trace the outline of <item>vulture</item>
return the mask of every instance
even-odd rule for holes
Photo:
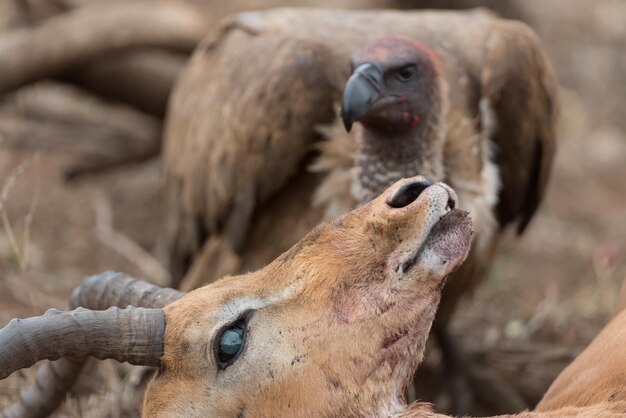
[[[256,270],[284,252],[320,221],[337,216],[369,200],[399,179],[420,174],[432,181],[445,181],[458,192],[460,208],[470,212],[475,230],[471,252],[465,264],[453,274],[445,287],[434,328],[446,357],[454,359],[453,344],[444,330],[461,296],[470,293],[488,272],[498,240],[507,225],[523,233],[544,195],[555,151],[556,83],[551,66],[536,34],[523,23],[502,19],[483,9],[467,11],[348,11],[286,8],[242,13],[223,20],[199,45],[175,87],[169,106],[164,139],[164,162],[166,173],[166,206],[162,232],[164,256],[176,282],[183,290],[190,290],[222,276]]]

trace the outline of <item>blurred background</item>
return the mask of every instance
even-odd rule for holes
[[[38,315],[50,307],[65,308],[68,295],[84,276],[110,269],[166,282],[168,274],[153,255],[158,238],[162,180],[159,153],[162,120],[169,89],[197,41],[223,16],[238,11],[287,5],[352,8],[449,8],[490,7],[503,16],[525,21],[538,33],[553,62],[560,81],[561,116],[557,157],[546,201],[522,239],[507,238],[487,282],[458,311],[453,327],[473,356],[515,381],[529,403],[538,400],[557,373],[585,347],[610,316],[619,287],[626,277],[626,1],[620,0],[561,0],[269,1],[251,0],[189,1],[200,7],[204,26],[175,33],[176,42],[164,41],[164,47],[119,52],[113,57],[96,56],[98,37],[83,35],[99,24],[74,28],[76,40],[90,40],[96,44],[65,63],[31,61],[29,51],[54,50],[55,37],[34,33],[51,20],[95,6],[114,8],[124,4],[100,0],[0,0],[0,327],[12,318]],[[119,405],[133,405],[131,388],[138,376],[106,361],[84,378],[58,416],[133,416]],[[25,370],[0,383],[0,406],[8,404],[33,376]]]

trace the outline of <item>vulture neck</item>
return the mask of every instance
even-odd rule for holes
[[[434,116],[414,128],[397,132],[391,132],[372,127],[362,126],[357,135],[358,148],[356,158],[357,163],[355,197],[361,204],[369,201],[377,196],[395,182],[403,178],[422,175],[434,182],[443,180],[444,175],[443,162],[443,146],[445,133],[443,127],[442,112],[433,112]]]

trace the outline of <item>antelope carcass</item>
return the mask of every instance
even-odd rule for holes
[[[402,410],[403,390],[421,358],[446,276],[464,261],[470,246],[471,222],[467,214],[456,209],[457,197],[444,183],[431,184],[420,177],[400,181],[372,202],[339,218],[322,224],[273,262],[255,273],[225,278],[190,293],[162,309],[154,308],[181,296],[174,290],[163,291],[117,280],[110,284],[91,282],[74,296],[74,304],[92,307],[94,302],[123,306],[129,302],[148,307],[94,311],[80,308],[69,312],[52,312],[41,317],[14,321],[0,332],[0,378],[43,359],[55,360],[63,356],[108,358],[159,367],[159,372],[147,389],[143,413],[146,417],[247,416],[373,416],[395,414]],[[5,412],[5,416],[35,416],[30,401],[49,388],[44,385],[12,407],[13,415]],[[69,374],[52,362],[41,372],[50,386],[57,386],[56,378]]]
[[[317,227],[300,242],[260,271],[223,279],[185,295],[115,274],[89,279],[72,296],[73,304],[102,309],[107,304],[145,306],[99,311],[80,309],[68,312],[52,311],[41,317],[13,321],[0,332],[0,378],[43,359],[53,360],[65,355],[64,360],[80,364],[86,355],[159,367],[145,394],[143,417],[358,417],[445,418],[423,403],[406,404],[402,393],[419,363],[447,275],[463,262],[469,250],[472,226],[466,213],[452,209],[458,202],[453,190],[442,184],[429,185],[422,177],[399,181],[374,201],[340,218]],[[584,352],[557,380],[537,411],[520,413],[517,418],[596,417],[612,418],[626,415],[626,383],[623,378],[626,311],[621,312]],[[67,374],[59,360],[40,370],[37,389],[23,392],[19,402],[0,414],[4,418],[45,416],[35,407],[40,398],[56,392],[58,402],[65,394],[58,390]]]

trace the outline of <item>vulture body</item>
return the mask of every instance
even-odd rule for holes
[[[471,212],[475,233],[472,250],[465,264],[452,275],[444,291],[435,327],[446,324],[460,296],[472,290],[487,273],[501,230],[511,223],[523,232],[544,195],[555,150],[556,85],[551,66],[535,34],[524,24],[499,18],[482,9],[465,12],[409,11],[335,11],[308,9],[279,9],[242,13],[224,21],[199,46],[173,92],[166,124],[164,160],[166,169],[168,210],[163,233],[170,269],[185,291],[223,276],[258,269],[290,247],[323,219],[339,215],[368,199],[359,186],[359,170],[363,171],[363,154],[375,151],[363,149],[363,125],[358,122],[348,134],[338,119],[343,90],[352,70],[350,57],[364,45],[386,35],[402,36],[433,51],[438,69],[441,119],[436,132],[437,150],[412,167],[394,172],[393,164],[369,162],[370,177],[379,183],[375,189],[385,188],[398,178],[421,174],[433,181],[445,181],[458,192],[460,208]],[[390,141],[388,150],[398,146]]]

